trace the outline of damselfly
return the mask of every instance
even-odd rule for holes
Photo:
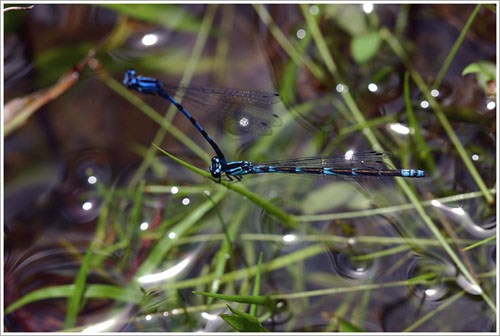
[[[203,128],[187,110],[172,97],[176,94],[181,95],[184,102],[192,107],[222,118],[225,126],[231,133],[242,134],[271,134],[271,127],[280,126],[281,121],[278,115],[269,112],[270,105],[280,101],[279,94],[245,90],[227,90],[203,88],[168,86],[154,78],[137,75],[135,71],[131,69],[126,71],[123,83],[127,88],[136,90],[141,93],[159,95],[174,104],[178,110],[186,116],[208,142],[216,153],[218,159],[223,165],[227,162],[224,155],[219,147]]]
[[[413,178],[424,177],[426,173],[422,170],[412,169],[398,169],[388,168],[383,161],[390,154],[374,151],[357,153],[348,152],[344,155],[324,157],[320,156],[300,158],[280,161],[271,161],[260,163],[255,163],[247,161],[237,161],[225,163],[220,162],[216,156],[211,161],[210,171],[213,177],[220,179],[222,174],[225,174],[231,181],[233,177],[240,181],[243,175],[252,174],[275,173],[300,174],[306,174],[310,176],[323,177],[330,177],[343,179],[363,181],[380,179],[387,177],[408,177]]]

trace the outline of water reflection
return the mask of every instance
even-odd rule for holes
[[[460,226],[464,228],[467,232],[471,234],[475,237],[482,238],[486,238],[496,233],[496,227],[494,223],[492,226],[486,225],[482,226],[478,223],[472,219],[468,212],[467,212],[461,207],[451,207],[440,202],[434,199],[430,204],[442,211],[440,212],[445,215],[447,219],[454,221],[456,226]],[[491,221],[492,224],[495,221]]]
[[[147,34],[145,35],[144,35],[141,41],[146,46],[151,46],[157,43],[158,41],[158,36],[155,34]]]
[[[393,123],[395,124],[390,124],[390,129],[397,133],[404,135],[406,135],[410,133],[410,129],[407,126],[400,123]]]
[[[365,2],[367,3],[363,3],[362,7],[364,12],[367,14],[371,13],[373,11],[374,7],[373,3],[369,2]]]
[[[347,254],[343,252],[339,252],[331,251],[328,255],[332,266],[336,273],[342,277],[347,280],[357,280],[373,278],[378,272],[380,267],[380,263],[379,259],[360,260],[353,255]]]
[[[409,287],[413,295],[419,298],[423,301],[438,301],[450,295],[452,289],[446,281],[442,281],[441,279],[455,276],[457,272],[453,265],[443,259],[426,255],[420,255],[415,258],[408,268],[407,273],[407,279],[411,279],[417,277],[428,276],[432,278],[431,284],[420,284],[412,285]]]
[[[374,83],[369,83],[368,86],[368,90],[371,92],[376,92],[378,90],[378,86]]]
[[[159,273],[149,274],[143,276],[137,279],[141,283],[147,284],[164,281],[168,279],[176,276],[186,269],[186,268],[190,263],[194,257],[187,257],[177,264]]]

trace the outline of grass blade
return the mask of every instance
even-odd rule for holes
[[[80,307],[80,303],[84,293],[86,280],[89,270],[90,266],[90,262],[94,247],[95,243],[93,241],[88,249],[75,281],[73,292],[68,301],[68,306],[65,319],[64,328],[71,328],[74,326],[78,312]]]
[[[262,265],[262,260],[263,254],[264,253],[260,252],[259,257],[256,274],[255,277],[255,281],[253,293],[254,296],[259,296],[260,288],[261,277]],[[253,304],[250,308],[250,314],[255,317],[257,316],[257,305]]]

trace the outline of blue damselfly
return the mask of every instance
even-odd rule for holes
[[[354,153],[350,151],[344,155],[334,156],[320,156],[299,158],[279,161],[271,161],[260,163],[255,163],[247,161],[236,161],[223,164],[215,156],[212,160],[210,170],[213,177],[218,178],[224,173],[231,181],[233,177],[240,181],[243,175],[269,173],[306,174],[310,176],[335,178],[362,181],[375,180],[387,177],[408,177],[413,178],[424,177],[426,173],[422,170],[412,169],[400,169],[388,168],[383,161],[390,155],[386,153],[373,151],[368,152]]]

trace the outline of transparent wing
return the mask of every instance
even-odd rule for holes
[[[355,153],[351,155],[323,156],[317,156],[291,159],[287,160],[270,161],[259,163],[255,163],[255,165],[274,166],[280,167],[287,166],[319,168],[351,169],[354,168],[377,169],[395,169],[387,165],[383,160],[390,157],[390,154],[383,152],[369,151],[371,152],[365,152]]]
[[[201,112],[213,115],[218,119],[223,121],[224,127],[227,131],[233,134],[245,134],[268,135],[272,133],[272,128],[280,126],[282,123],[280,117],[270,111],[271,105],[280,101],[279,94],[266,92],[243,90],[226,90],[203,88],[164,86],[164,88],[171,96],[178,95],[182,96],[182,104],[190,113],[195,114]]]

